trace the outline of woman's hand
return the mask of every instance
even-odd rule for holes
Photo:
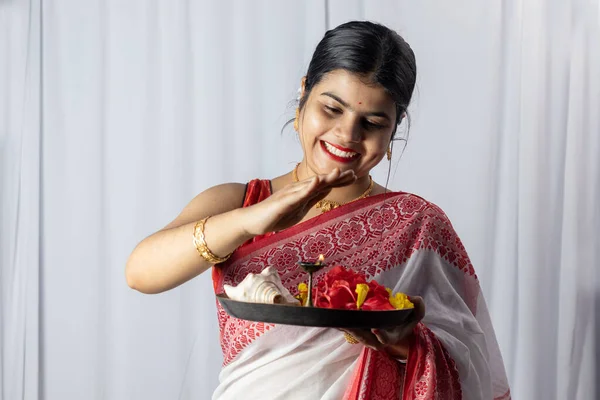
[[[263,201],[244,209],[242,225],[245,232],[254,236],[285,229],[294,225],[301,221],[315,204],[327,196],[333,188],[352,184],[357,180],[353,170],[349,170],[341,173],[337,167],[331,173],[324,175],[317,175],[305,180],[287,185]]]
[[[388,329],[341,329],[351,335],[362,344],[373,349],[385,351],[394,358],[399,359],[407,359],[408,355],[408,344],[414,328],[423,318],[425,314],[425,306],[421,297],[411,295],[410,300],[414,305],[414,310],[409,321],[403,325]]]

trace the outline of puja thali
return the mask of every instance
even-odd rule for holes
[[[269,304],[240,301],[229,299],[226,294],[222,293],[216,296],[221,305],[227,313],[233,317],[245,320],[268,323],[303,326],[360,329],[387,328],[402,325],[408,321],[414,309],[407,309],[376,311],[350,310],[299,306],[284,304]]]

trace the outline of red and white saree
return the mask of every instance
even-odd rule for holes
[[[324,253],[329,266],[341,265],[365,273],[368,279],[374,279],[393,290],[424,297],[426,316],[416,329],[405,366],[382,352],[346,343],[342,333],[335,329],[288,326],[251,322],[232,318],[217,304],[224,363],[213,399],[478,399],[510,399],[510,394],[502,360],[489,315],[474,269],[461,242],[441,209],[417,196],[406,193],[389,193],[374,196],[350,203],[283,231],[255,238],[238,249],[226,263],[212,268],[215,293],[222,293],[224,284],[236,285],[249,273],[259,273],[267,266],[277,267],[284,285],[295,295],[298,284],[306,280],[306,274],[295,264],[301,260],[313,260]],[[257,203],[270,195],[269,181],[254,180],[248,185],[244,206]],[[319,280],[326,270],[315,274],[315,282]]]

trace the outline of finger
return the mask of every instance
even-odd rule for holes
[[[403,326],[395,329],[372,329],[371,331],[375,336],[380,343],[384,345],[396,344],[405,336],[404,333],[405,330]]]
[[[350,173],[346,173],[337,177],[329,176],[324,177],[321,181],[320,188],[326,188],[331,187],[329,188],[345,186],[354,183],[356,180],[356,178],[353,171],[348,172]]]
[[[348,186],[354,184],[357,180],[357,178],[355,177],[349,177],[351,178],[346,178],[342,180],[339,180],[330,184],[329,187],[332,188]]]
[[[335,167],[330,173],[326,175],[326,178],[329,180],[334,180],[338,178],[341,174],[341,172],[339,168],[337,167]]]
[[[282,196],[284,195],[291,194],[303,191],[307,188],[319,183],[317,175],[312,177],[305,179],[301,181],[291,183],[283,188],[277,194]]]
[[[351,181],[355,179],[356,179],[356,175],[353,170],[348,170],[350,171],[346,171],[338,176],[335,180],[332,180],[328,183],[333,184],[334,184],[338,182],[347,181]]]
[[[298,182],[287,186],[280,191],[275,193],[272,197],[277,197],[289,204],[297,202],[301,198],[305,197],[315,190],[318,184],[316,177],[313,177],[304,181]]]
[[[414,309],[412,317],[412,319],[418,323],[420,321],[424,318],[425,314],[425,305],[423,300],[422,297],[418,296],[410,296],[409,299],[414,305]]]
[[[295,184],[304,184],[304,186],[310,186],[314,184],[318,184],[320,183],[320,179],[319,175],[314,175],[310,177],[308,177],[308,178],[298,182]]]
[[[410,299],[414,304],[414,308],[409,320],[403,325],[390,329],[372,329],[372,333],[376,336],[381,343],[385,345],[392,344],[396,344],[411,333],[419,322],[421,321],[425,314],[425,306],[421,297],[417,296],[411,296]]]
[[[316,205],[319,201],[323,200],[329,194],[330,190],[323,192],[318,192],[314,194],[313,195],[313,196],[309,198],[308,202],[306,203],[306,207],[309,209]]]
[[[304,188],[304,190],[294,193],[293,197],[290,198],[289,203],[299,205],[303,204],[303,208],[311,208],[318,202],[326,197],[331,192],[331,188],[321,189],[317,187],[317,183],[313,184],[315,185],[308,186]]]
[[[289,207],[294,207],[303,203],[306,203],[309,198],[315,194],[316,189],[317,181],[316,177],[313,177],[307,182],[300,185],[296,187],[288,187],[277,193],[273,196],[276,196],[278,201],[285,205]]]
[[[347,181],[353,181],[356,175],[354,171],[352,170],[348,170],[329,177],[328,178],[327,182],[330,184],[334,184],[338,182]]]
[[[308,200],[307,207],[311,208],[317,203],[328,196],[333,188],[348,185],[353,183],[356,180],[354,179],[348,182],[342,182],[338,184],[334,185],[329,185],[325,186],[323,183],[320,187],[315,186],[314,188],[310,188],[306,193],[306,197],[302,200]]]
[[[320,182],[315,185],[315,186],[311,188],[311,191],[310,196],[321,196],[323,193],[325,196],[329,194],[333,188],[330,184],[324,182]]]
[[[341,173],[339,179],[344,178],[348,176],[356,176],[354,170],[350,169]]]
[[[294,195],[290,200],[292,203],[309,199],[314,204],[328,195],[333,188],[350,185],[356,181],[356,177],[353,170],[344,171],[343,173],[340,173],[338,168],[333,168],[335,169],[326,175],[316,175],[310,178],[297,183],[294,187],[290,189],[288,194]]]
[[[337,167],[336,167],[329,172],[329,173],[318,175],[320,177],[321,181],[329,183],[334,181],[340,178],[343,174],[339,168]]]
[[[344,182],[353,182],[354,170],[348,170],[343,172],[337,167],[328,173],[324,174],[315,175],[311,178],[308,178],[301,181],[294,183],[298,186],[301,184],[309,184],[311,179],[316,177],[318,181],[320,187],[328,187],[329,185]]]
[[[319,180],[317,177],[316,180],[315,184],[307,188],[306,194],[306,198],[308,199],[312,199],[318,197],[323,198],[327,196],[331,191],[332,188],[322,182],[319,182]]]

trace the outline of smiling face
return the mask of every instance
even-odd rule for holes
[[[313,87],[300,114],[299,123],[299,131],[304,153],[304,161],[314,174],[326,174],[336,167],[343,171],[352,169],[359,178],[368,175],[371,169],[377,165],[385,155],[395,127],[396,115],[396,108],[393,100],[382,86],[370,84],[366,78],[343,70],[337,70],[327,73],[320,82]]]

